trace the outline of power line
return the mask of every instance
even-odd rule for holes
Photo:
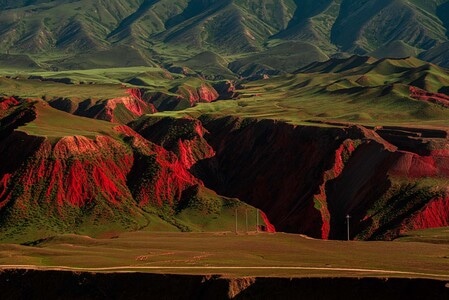
[[[248,209],[245,209],[245,215],[246,227],[246,231],[248,234]]]
[[[256,232],[259,232],[259,209],[256,209]]]

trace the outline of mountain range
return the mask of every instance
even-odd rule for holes
[[[346,57],[352,54],[369,55],[378,58],[416,56],[442,66],[449,66],[449,34],[449,2],[442,0],[281,0],[129,0],[100,1],[78,0],[38,0],[18,1],[2,0],[0,6],[0,61],[5,68],[11,60],[15,60],[15,68],[34,69],[87,69],[95,67],[130,66],[144,65],[153,66],[191,66],[206,74],[230,76],[243,75],[265,72],[289,72],[315,61],[324,61],[331,57]],[[195,58],[208,53],[206,60],[202,60],[202,66]],[[212,65],[216,68],[206,68],[204,64]]]

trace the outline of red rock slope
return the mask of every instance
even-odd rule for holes
[[[19,230],[33,226],[35,231],[64,231],[72,232],[86,222],[93,226],[100,224],[113,224],[130,229],[145,225],[148,220],[143,217],[145,211],[151,210],[156,213],[158,208],[167,207],[175,208],[182,200],[184,191],[195,189],[203,184],[188,172],[188,161],[178,159],[176,155],[153,143],[146,140],[127,126],[119,126],[109,123],[70,115],[52,108],[40,101],[35,102],[9,98],[0,100],[1,111],[0,146],[0,222],[5,234],[13,236]]]
[[[449,180],[449,143],[446,130],[414,128],[366,128],[359,126],[321,126],[317,125],[295,126],[270,120],[256,120],[228,117],[214,119],[202,118],[203,125],[209,131],[205,138],[216,154],[211,158],[201,161],[193,166],[194,173],[209,187],[226,196],[236,197],[265,211],[277,230],[306,234],[318,238],[346,239],[346,227],[345,218],[348,213],[351,217],[350,226],[352,238],[367,239],[392,238],[404,230],[449,225],[448,194]]]
[[[175,110],[183,109],[194,106],[198,103],[203,102],[211,102],[217,100],[219,96],[218,92],[209,84],[205,82],[196,88],[181,85],[175,90],[169,93],[157,92],[152,92],[145,89],[124,87],[123,96],[111,99],[86,99],[82,100],[78,99],[61,98],[57,98],[49,100],[49,104],[54,108],[77,115],[92,118],[125,124],[145,114],[150,114],[158,111]],[[227,93],[227,91],[222,92]]]

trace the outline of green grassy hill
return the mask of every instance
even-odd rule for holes
[[[395,40],[390,43],[386,45],[375,50],[375,51],[369,54],[372,56],[378,58],[384,58],[382,57],[391,58],[399,58],[412,57],[416,57],[420,54],[420,50],[405,43],[401,40]]]
[[[432,124],[446,126],[446,120],[449,116],[449,111],[437,103],[417,100],[412,97],[409,86],[415,86],[434,93],[445,91],[449,83],[449,72],[445,69],[414,58],[394,59],[382,59],[378,60],[368,57],[353,56],[347,59],[334,59],[321,63],[313,63],[293,74],[286,74],[256,81],[244,82],[238,91],[240,95],[238,101],[221,101],[201,104],[193,108],[179,112],[167,112],[163,115],[182,115],[199,116],[203,114],[210,114],[222,116],[230,115],[243,117],[276,119],[298,124],[311,121],[328,122],[348,122],[368,125],[407,124]]]

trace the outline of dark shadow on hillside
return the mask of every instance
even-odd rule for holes
[[[447,2],[437,7],[436,13],[437,17],[441,20],[446,30],[446,36],[449,37],[449,2]]]

